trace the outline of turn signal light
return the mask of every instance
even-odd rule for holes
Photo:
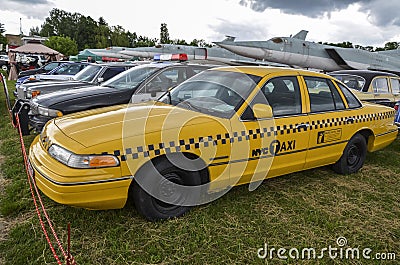
[[[90,157],[89,166],[92,167],[103,167],[116,166],[118,165],[118,161],[112,156],[92,156],[94,157]]]
[[[34,89],[31,93],[31,97],[33,98],[39,95],[40,93],[40,91],[35,91]]]

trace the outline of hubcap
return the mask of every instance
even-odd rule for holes
[[[171,204],[170,202],[177,204],[182,201],[182,194],[178,190],[174,184],[182,185],[182,178],[175,172],[164,175],[164,179],[160,183],[158,187],[159,191],[159,199],[154,198],[154,205],[159,211],[163,212],[170,211],[176,209],[180,207],[179,205]]]
[[[347,161],[350,166],[357,164],[360,158],[360,150],[356,145],[352,145],[349,150],[348,153],[348,157]]]

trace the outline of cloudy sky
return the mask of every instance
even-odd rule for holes
[[[22,24],[22,30],[24,34],[28,34],[31,27],[40,26],[48,15],[51,9],[56,8],[72,13],[76,12],[86,16],[90,16],[96,20],[102,16],[111,26],[120,25],[127,30],[152,38],[159,38],[160,28],[161,23],[166,23],[171,39],[184,39],[189,42],[194,39],[203,39],[209,42],[222,40],[225,35],[237,36],[237,40],[264,40],[277,36],[288,36],[304,29],[309,31],[307,39],[312,41],[335,42],[349,41],[364,46],[382,47],[387,41],[400,41],[400,17],[397,12],[400,8],[400,1],[370,0],[355,1],[351,0],[305,0],[301,1],[283,0],[208,0],[194,1],[174,0],[162,1],[158,0],[130,1],[115,0],[109,1],[95,0],[1,0],[0,9],[0,23],[4,24],[7,33],[18,34],[20,29],[20,17]]]

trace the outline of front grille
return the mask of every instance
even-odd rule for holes
[[[32,103],[31,101],[30,106],[30,113],[31,115],[35,115],[39,114],[38,107],[39,105],[36,103]]]

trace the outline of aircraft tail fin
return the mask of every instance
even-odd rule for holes
[[[302,30],[300,31],[296,34],[292,37],[294,38],[304,40],[305,40],[308,33],[308,31],[304,30]]]
[[[226,34],[226,38],[222,41],[225,42],[231,42],[235,41],[236,37],[227,35]]]

